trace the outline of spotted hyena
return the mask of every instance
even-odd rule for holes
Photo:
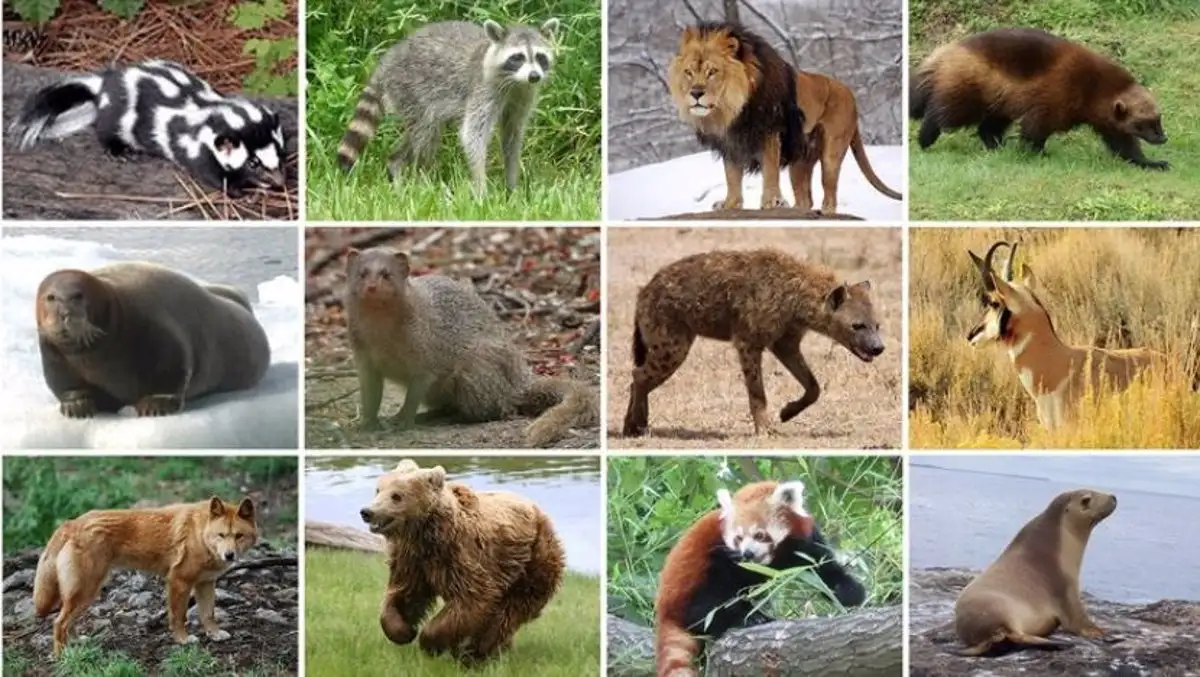
[[[629,437],[647,433],[650,393],[669,379],[684,361],[697,336],[732,342],[738,353],[756,434],[771,432],[761,367],[763,350],[770,350],[805,389],[802,396],[781,408],[780,421],[788,422],[818,400],[821,388],[800,351],[800,342],[808,331],[815,331],[839,343],[864,362],[870,362],[884,351],[870,294],[870,282],[844,283],[823,265],[800,261],[778,250],[716,251],[689,256],[661,268],[637,296],[633,342],[634,365],[629,402],[623,433]]]

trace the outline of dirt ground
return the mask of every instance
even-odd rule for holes
[[[900,228],[827,228],[807,226],[775,229],[725,228],[610,228],[607,237],[608,296],[606,320],[608,367],[608,439],[610,448],[706,448],[871,449],[899,447],[901,431],[902,299],[902,257]],[[824,263],[852,282],[870,279],[886,352],[868,365],[825,337],[809,334],[801,348],[822,388],[821,400],[798,417],[778,427],[776,435],[755,437],[746,392],[736,355],[730,344],[698,338],[681,369],[650,396],[650,434],[640,438],[624,439],[621,429],[628,398],[632,364],[630,348],[637,291],[660,267],[691,254],[725,248],[745,249],[771,245],[800,257]],[[769,410],[773,411],[799,396],[802,388],[769,352],[762,361]]]
[[[504,449],[528,447],[523,434],[529,418],[470,425],[430,424],[407,431],[362,432],[357,425],[359,394],[341,301],[344,290],[345,247],[351,244],[360,248],[381,244],[409,252],[415,261],[414,274],[437,273],[474,281],[477,289],[508,325],[510,334],[537,374],[574,378],[599,387],[599,333],[587,340],[589,326],[600,319],[600,232],[594,228],[468,228],[310,229],[306,232],[308,271],[306,323],[306,445],[311,448],[383,448]],[[599,448],[599,428],[577,431],[554,448]],[[404,399],[404,389],[390,382],[385,387],[380,419],[396,414]]]

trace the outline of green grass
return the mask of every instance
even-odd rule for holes
[[[1167,160],[1173,165],[1167,172],[1140,169],[1112,155],[1090,128],[1081,128],[1064,135],[1053,135],[1046,146],[1046,157],[1039,157],[1022,147],[1013,127],[1003,148],[987,152],[971,127],[944,133],[930,149],[921,152],[916,141],[920,122],[910,121],[910,217],[914,220],[1037,220],[1189,220],[1200,217],[1196,188],[1200,179],[1200,111],[1193,103],[1200,92],[1200,8],[1190,0],[1046,0],[1036,3],[1009,1],[993,3],[981,11],[974,0],[914,0],[911,5],[912,63],[916,64],[936,46],[988,28],[1016,25],[1039,27],[1082,43],[1119,61],[1155,93],[1169,140],[1164,146],[1141,145],[1148,158]]]
[[[312,677],[344,675],[351,665],[355,674],[392,674],[410,677],[458,677],[465,672],[450,658],[428,658],[415,645],[397,646],[388,641],[379,627],[378,616],[388,570],[383,556],[355,552],[314,549],[305,553],[306,674]],[[600,628],[599,578],[568,573],[563,587],[539,617],[516,632],[512,650],[470,674],[485,677],[502,675],[552,677],[583,677],[599,674]]]
[[[598,220],[600,213],[601,161],[601,31],[600,4],[594,0],[494,0],[486,4],[461,0],[394,0],[372,3],[353,3],[316,0],[307,3],[307,215],[312,220]],[[349,176],[336,165],[336,150],[363,87],[380,56],[402,37],[427,22],[451,19],[539,24],[553,15],[561,20],[558,54],[553,72],[543,87],[527,133],[519,188],[510,194],[504,187],[502,161],[494,138],[489,155],[489,189],[486,198],[477,201],[471,193],[468,170],[452,124],[446,130],[435,168],[427,172],[405,171],[394,185],[389,182],[385,164],[400,135],[394,120],[386,121]]]
[[[902,600],[903,571],[902,484],[898,459],[876,456],[774,458],[668,457],[609,458],[608,480],[608,578],[609,612],[637,622],[650,624],[659,571],[667,554],[685,530],[702,515],[717,508],[716,491],[723,486],[733,491],[758,477],[783,480],[800,479],[806,483],[806,508],[815,517],[827,539],[850,558],[849,570],[869,591],[868,605],[895,605]],[[837,611],[837,603],[826,596],[816,575],[804,567],[785,572],[762,586],[772,613],[779,617],[805,617]]]
[[[236,673],[226,670],[214,656],[197,646],[182,646],[173,650],[156,669],[148,669],[122,651],[108,650],[91,641],[71,643],[64,649],[61,657],[52,670],[55,677],[146,677],[150,675],[165,677],[251,677],[251,673]],[[33,667],[34,662],[26,657],[6,650],[3,673],[7,677],[17,677]],[[253,674],[270,675],[283,673],[259,672]]]
[[[27,670],[31,669],[35,662],[31,657],[22,652],[16,650],[9,647],[5,647],[3,653],[2,673],[3,677],[19,677],[24,674]]]
[[[246,487],[257,489],[295,487],[297,479],[296,457],[189,457],[146,458],[132,457],[9,457],[4,460],[3,483],[5,497],[3,532],[5,553],[43,545],[61,522],[93,509],[126,508],[140,500],[148,499],[166,502],[197,501],[216,494],[230,501],[238,499]],[[271,523],[259,525],[265,538],[276,537],[295,539],[296,505],[271,506]]]

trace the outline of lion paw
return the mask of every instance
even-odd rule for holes
[[[761,203],[761,209],[786,208],[789,206],[788,202],[781,196],[764,196]]]
[[[743,201],[741,198],[731,199],[727,197],[725,200],[714,202],[712,209],[715,211],[724,211],[741,209],[743,206]]]

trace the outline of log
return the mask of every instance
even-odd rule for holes
[[[898,677],[903,674],[903,615],[900,605],[861,610],[838,616],[795,620],[782,620],[729,632],[708,649],[705,677]],[[653,630],[609,614],[607,621],[609,676],[614,677],[655,677]]]
[[[357,550],[369,552],[384,552],[385,548],[383,538],[375,534],[343,525],[313,520],[306,520],[304,525],[306,545],[313,545],[331,548]]]
[[[15,135],[5,132],[3,143],[3,212],[5,219],[50,220],[133,220],[156,219],[189,220],[218,217],[227,211],[234,218],[251,218],[265,210],[269,219],[296,218],[296,210],[279,207],[296,201],[298,180],[294,157],[298,148],[297,103],[294,99],[272,99],[250,96],[251,100],[270,106],[279,113],[285,131],[286,157],[290,157],[287,200],[279,190],[269,193],[254,191],[235,203],[218,191],[204,187],[197,191],[190,175],[165,159],[139,155],[120,161],[107,157],[92,133],[86,131],[58,141],[47,141],[23,152],[17,149]],[[9,131],[29,95],[69,74],[13,62],[3,63],[3,125]]]
[[[788,208],[779,207],[770,209],[743,209],[682,213],[661,217],[650,218],[645,220],[658,221],[689,220],[720,221],[759,220],[785,221],[790,220],[822,220],[865,221],[862,217],[840,213],[825,216],[818,211],[806,211],[788,207]]]

